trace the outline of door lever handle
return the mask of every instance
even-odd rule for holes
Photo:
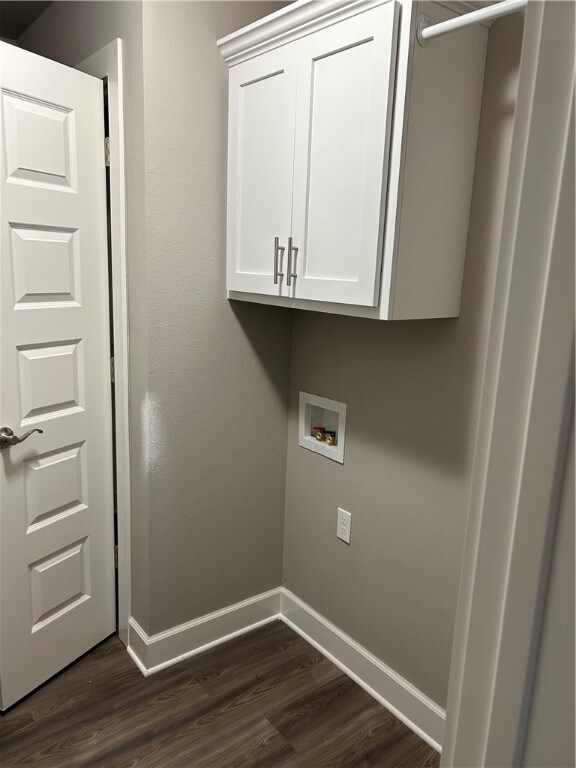
[[[2,450],[25,441],[29,436],[36,432],[42,434],[44,430],[38,429],[33,429],[21,436],[15,435],[12,429],[8,427],[0,427],[0,450]]]

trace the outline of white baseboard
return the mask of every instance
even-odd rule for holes
[[[202,617],[151,636],[147,635],[133,617],[129,622],[129,638],[128,651],[144,675],[148,676],[170,666],[280,618],[281,589],[277,588]]]
[[[342,631],[285,588],[277,588],[192,621],[151,636],[146,633],[132,617],[129,622],[129,638],[128,651],[143,675],[147,676],[273,621],[281,620],[298,633],[429,744],[440,752],[444,733],[445,711],[416,688]]]
[[[446,714],[444,710],[414,686],[288,590],[282,589],[280,613],[283,621],[317,649],[432,747],[441,752]]]

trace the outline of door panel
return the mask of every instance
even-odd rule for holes
[[[28,228],[13,223],[9,225],[11,267],[14,281],[15,301],[15,308],[20,309],[33,305],[57,303],[60,307],[64,301],[71,305],[80,306],[80,295],[77,232],[60,228]]]
[[[241,64],[233,68],[230,75],[230,129],[228,197],[228,266],[227,289],[278,295],[282,295],[284,282],[281,278],[274,284],[274,241],[277,236],[280,240],[280,245],[285,247],[290,232],[291,220],[296,84],[296,62],[297,44],[291,44]]]
[[[1,123],[0,378],[0,426],[10,426],[17,435],[36,427],[44,431],[0,452],[0,678],[2,705],[5,709],[115,630],[113,499],[106,195],[103,143],[103,98],[102,81],[3,43],[0,47]]]
[[[383,206],[387,175],[386,170],[393,89],[397,10],[393,1],[301,39],[298,56],[298,86],[294,178],[293,239],[297,248],[294,295],[300,298],[373,306],[377,305],[381,252]]]
[[[74,189],[75,164],[71,155],[72,141],[71,135],[73,118],[72,111],[59,105],[45,103],[21,94],[3,91],[2,96],[3,103],[6,162],[6,179],[13,183],[18,181],[33,186],[55,186],[70,190]],[[38,142],[38,135],[42,135],[42,143]]]

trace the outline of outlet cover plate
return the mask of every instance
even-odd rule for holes
[[[337,523],[337,537],[346,543],[350,545],[351,535],[351,513],[341,508],[338,508]]]

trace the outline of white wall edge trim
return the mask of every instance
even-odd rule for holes
[[[77,65],[77,69],[100,79],[108,78],[108,108],[110,147],[110,209],[112,281],[111,282],[115,368],[114,385],[117,525],[118,545],[118,628],[120,638],[124,644],[128,644],[128,622],[131,615],[130,463],[129,426],[129,353],[127,280],[125,146],[123,103],[123,40],[117,38]]]
[[[148,676],[274,621],[281,620],[301,636],[365,690],[370,695],[436,750],[441,751],[446,713],[442,708],[353,639],[288,590],[279,587],[196,619],[153,635],[148,635],[133,617],[129,620],[129,637],[128,652],[144,676]]]
[[[143,664],[138,656],[132,648],[128,644],[127,651],[129,655],[132,659],[144,677],[149,677],[150,673]]]
[[[574,306],[573,201],[567,201],[573,217],[567,228],[563,185],[573,191],[574,49],[574,3],[529,2],[526,10],[521,64],[496,285],[486,363],[453,644],[448,695],[448,715],[442,767],[524,765],[523,753],[549,572],[552,536],[558,512],[558,497],[574,398]]]
[[[281,619],[330,660],[381,704],[435,749],[441,753],[446,711],[370,652],[291,592],[282,588]]]
[[[148,635],[133,617],[129,621],[129,648],[132,658],[138,658],[141,671],[147,676],[255,629],[280,618],[279,614],[281,597],[280,587],[266,592],[229,606],[196,619],[153,635]]]

